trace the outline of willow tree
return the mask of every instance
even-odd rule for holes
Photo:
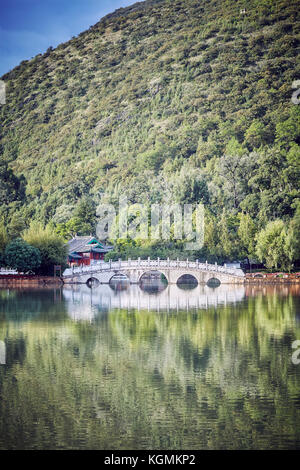
[[[289,269],[290,267],[289,259],[287,255],[287,228],[285,224],[282,220],[278,219],[268,223],[264,229],[259,232],[257,238],[256,253],[259,259],[265,263],[268,268],[273,268],[277,269],[279,266],[285,269]]]

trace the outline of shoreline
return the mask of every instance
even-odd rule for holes
[[[43,276],[38,276],[6,275],[2,275],[0,278],[0,288],[19,287],[53,287],[73,284],[74,285],[78,283],[65,283],[64,280],[59,277]],[[286,275],[286,277],[271,277],[270,275],[266,275],[263,277],[257,277],[246,275],[243,281],[238,284],[241,285],[291,285],[300,284],[300,276],[295,277],[295,276]],[[222,283],[225,285],[230,285],[230,283]],[[233,286],[236,283],[232,283]]]
[[[0,275],[0,288],[3,287],[5,288],[10,287],[40,287],[59,286],[63,286],[63,280],[58,277],[45,276],[25,275]]]

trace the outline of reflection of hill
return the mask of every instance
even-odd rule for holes
[[[299,375],[291,360],[291,340],[300,337],[300,330],[294,321],[298,298],[291,296],[253,296],[242,301],[227,301],[240,298],[229,290],[208,292],[208,308],[153,311],[141,308],[113,308],[107,316],[103,311],[110,304],[130,302],[130,296],[138,296],[135,288],[123,299],[124,292],[116,293],[106,286],[91,290],[83,286],[64,289],[63,293],[69,314],[69,321],[52,322],[50,308],[44,321],[18,322],[9,318],[2,324],[0,339],[12,344],[10,368],[0,368],[0,448],[71,448],[142,449],[157,448],[170,449],[267,448],[296,447],[300,444]],[[152,297],[141,291],[140,300],[147,296],[152,302]],[[196,297],[200,299],[206,292],[200,289]],[[177,295],[176,290],[168,289],[168,295]],[[71,321],[70,316],[74,318],[89,321]],[[25,306],[21,297],[20,309]]]

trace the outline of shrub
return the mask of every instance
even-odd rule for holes
[[[7,266],[20,272],[37,271],[41,264],[41,257],[40,253],[38,249],[30,245],[23,240],[19,238],[11,242],[6,248],[4,254],[4,261]]]

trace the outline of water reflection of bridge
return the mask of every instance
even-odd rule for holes
[[[198,286],[191,290],[183,290],[176,285],[170,285],[160,292],[152,293],[142,290],[139,286],[133,285],[123,290],[114,290],[108,285],[102,285],[95,288],[91,289],[84,285],[72,285],[63,287],[63,295],[67,303],[67,308],[70,316],[74,319],[92,319],[97,312],[107,312],[115,309],[157,311],[172,311],[176,312],[184,310],[206,309],[210,307],[225,306],[229,304],[240,302],[245,298],[245,286],[220,286],[214,289],[207,286]]]

